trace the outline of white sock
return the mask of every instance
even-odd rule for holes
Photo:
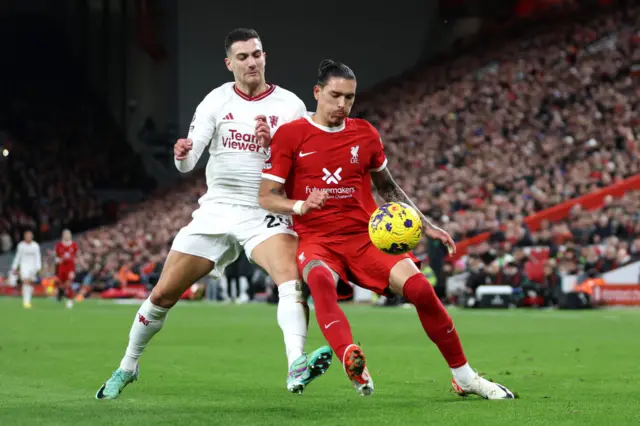
[[[278,285],[279,301],[277,311],[277,317],[278,323],[283,333],[287,359],[289,368],[297,358],[303,354],[306,339],[308,324],[308,309],[304,303],[301,285],[296,280],[292,280]]]
[[[243,276],[239,278],[239,284],[240,294],[238,295],[239,299],[241,297],[245,297],[248,299],[249,282],[247,278]]]
[[[33,290],[33,286],[28,284],[23,284],[22,287],[23,304],[30,304],[32,299]]]
[[[129,340],[125,355],[120,364],[120,368],[131,372],[135,371],[137,362],[147,344],[151,339],[162,327],[166,319],[168,309],[157,306],[151,303],[150,299],[146,299],[140,307],[135,317],[130,331]]]
[[[223,275],[221,278],[221,283],[220,283],[222,299],[226,301],[227,300],[229,300],[231,296],[231,292],[230,283],[227,277]]]
[[[467,362],[466,364],[460,367],[451,369],[453,376],[455,380],[459,385],[463,387],[470,384],[473,378],[475,377],[476,373],[470,366]]]

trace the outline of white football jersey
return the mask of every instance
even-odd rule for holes
[[[37,242],[33,241],[29,243],[22,241],[18,244],[15,258],[14,258],[12,265],[12,269],[15,270],[19,269],[23,272],[29,271],[30,272],[35,272],[40,270],[42,266],[40,246]]]
[[[190,126],[188,136],[194,144],[187,159],[175,162],[178,169],[182,172],[192,171],[206,146],[211,142],[209,149],[210,155],[206,168],[207,192],[199,201],[202,208],[213,203],[224,203],[248,206],[258,206],[257,198],[263,166],[267,155],[255,136],[256,116],[265,115],[272,134],[283,124],[307,115],[305,104],[296,95],[289,91],[271,84],[268,90],[258,96],[251,98],[237,90],[234,82],[224,84],[210,92],[198,106]]]

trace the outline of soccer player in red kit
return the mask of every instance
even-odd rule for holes
[[[469,366],[452,320],[436,295],[433,288],[416,266],[414,257],[409,254],[396,256],[383,253],[371,243],[368,233],[369,218],[377,206],[373,198],[371,182],[375,184],[380,196],[387,202],[404,202],[420,212],[394,181],[387,167],[387,162],[380,136],[374,127],[365,120],[347,118],[355,99],[356,79],[351,69],[342,63],[324,60],[320,65],[314,93],[317,103],[316,113],[281,126],[271,141],[270,152],[264,166],[258,202],[262,207],[278,214],[294,214],[294,230],[299,234],[298,265],[314,299],[317,320],[322,332],[339,359],[357,391],[362,395],[372,395],[374,387],[362,349],[354,343],[349,323],[337,302],[336,285],[339,279],[354,282],[381,295],[391,293],[402,296],[415,306],[425,332],[436,345],[452,370],[454,390],[460,394],[477,394],[488,399],[512,399],[515,395],[505,387],[482,378]],[[450,236],[420,213],[425,233],[429,238],[440,240],[452,253],[456,247]]]
[[[58,288],[58,301],[61,301],[63,296],[67,296],[67,307],[70,308],[73,306],[73,291],[72,286],[75,275],[75,261],[78,250],[78,246],[72,239],[72,235],[70,231],[66,229],[62,232],[61,240],[55,246],[57,269],[56,275],[59,283]]]

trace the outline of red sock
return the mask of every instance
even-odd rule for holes
[[[454,327],[453,322],[448,313],[436,295],[433,288],[424,275],[419,273],[409,278],[405,283],[403,291],[405,298],[415,306],[420,320],[424,329],[428,336],[438,347],[441,353],[447,362],[450,368],[457,368],[466,364],[467,362],[458,334]]]
[[[66,292],[66,296],[68,299],[72,299],[73,298],[75,294],[71,285],[69,285],[66,289],[65,294]]]
[[[344,313],[338,305],[336,289],[331,271],[324,267],[314,267],[309,273],[307,277],[307,282],[310,288],[314,303],[317,322],[325,338],[340,361],[343,361],[344,353],[346,348],[353,343],[353,339],[349,323]]]

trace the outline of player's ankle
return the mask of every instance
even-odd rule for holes
[[[455,380],[459,385],[463,387],[469,385],[477,373],[473,370],[468,363],[466,363],[459,367],[455,368],[451,368],[452,373]]]
[[[133,373],[135,371],[137,363],[137,359],[135,359],[127,355],[125,355],[125,356],[121,361],[120,365],[120,369],[121,369],[129,373]]]

